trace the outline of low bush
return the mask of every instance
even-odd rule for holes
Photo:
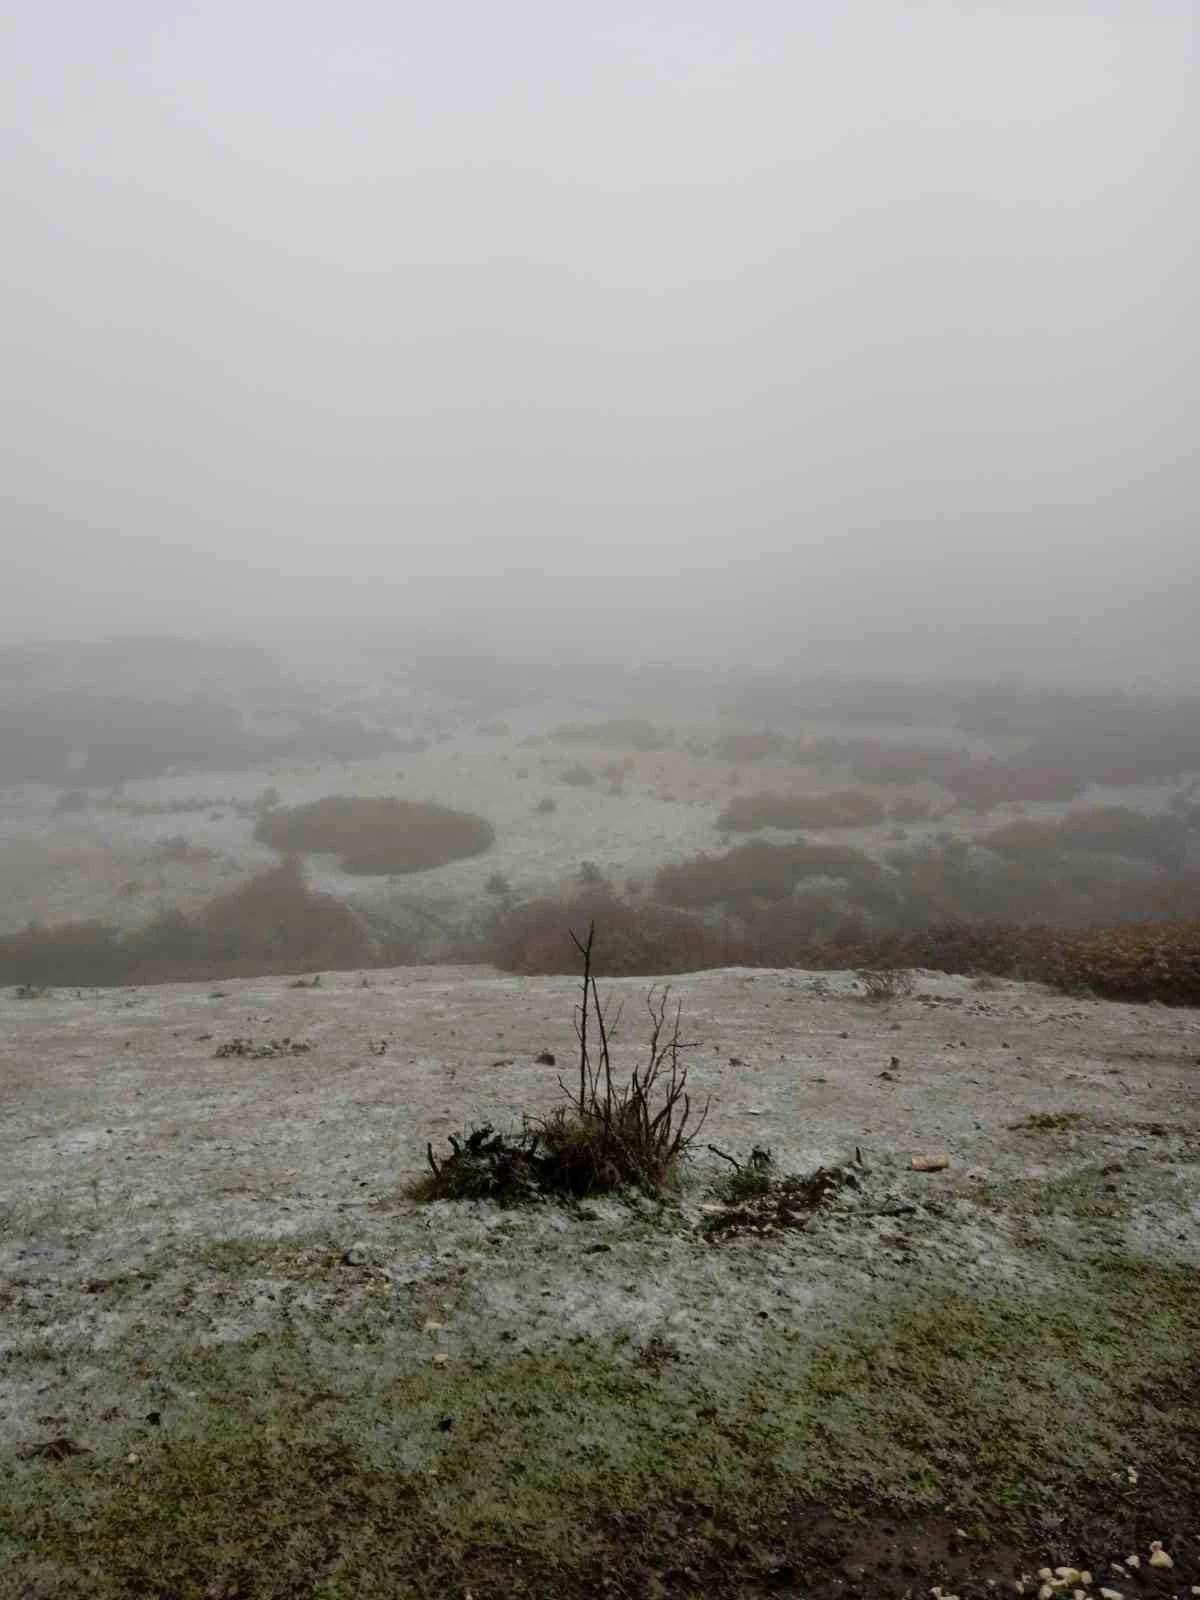
[[[789,829],[858,828],[881,824],[887,820],[886,810],[879,798],[863,790],[843,790],[825,794],[808,796],[784,795],[762,792],[734,799],[716,821],[721,831],[751,831],[765,827]]]
[[[1055,981],[1064,988],[1090,992],[1104,999],[1132,1001],[1157,1001],[1168,1005],[1200,1006],[1200,921],[1181,924],[1135,924],[1068,937],[1062,941]]]
[[[600,1002],[594,973],[595,925],[591,924],[586,942],[567,934],[583,963],[582,996],[574,1021],[580,1054],[574,1086],[560,1082],[567,1102],[542,1119],[527,1119],[519,1134],[507,1139],[488,1125],[451,1144],[451,1154],[440,1161],[427,1146],[429,1170],[411,1189],[416,1198],[491,1199],[510,1202],[540,1194],[578,1197],[628,1188],[658,1197],[672,1185],[680,1165],[700,1133],[708,1108],[693,1107],[683,1055],[690,1047],[681,1036],[681,1007],[671,1009],[669,989],[649,991],[649,1040],[645,1059],[625,1075],[613,1069],[613,1025]]]
[[[494,828],[482,817],[429,803],[406,801],[391,797],[368,798],[333,796],[303,806],[267,810],[258,820],[254,837],[285,854],[328,853],[339,855],[341,871],[364,875],[392,875],[431,869],[485,852],[494,842]]]

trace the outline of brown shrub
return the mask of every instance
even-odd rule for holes
[[[1180,924],[1144,923],[1099,930],[1062,940],[1059,969],[1054,980],[1069,990],[1085,990],[1106,999],[1130,1001],[1158,1001],[1168,1005],[1200,1006],[1200,921]]]
[[[751,831],[765,827],[791,829],[858,828],[886,822],[886,811],[878,797],[862,790],[842,790],[814,796],[784,795],[762,792],[733,799],[717,820],[717,827],[723,831]]]
[[[299,853],[331,853],[341,856],[340,868],[347,873],[385,875],[426,870],[487,851],[494,841],[494,829],[484,818],[430,803],[406,801],[390,797],[368,798],[333,796],[303,806],[270,810],[259,818],[254,837],[287,855]]]

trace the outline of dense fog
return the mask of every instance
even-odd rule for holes
[[[601,7],[348,4],[169,7],[119,0],[107,6],[8,7],[2,29],[3,185],[4,626],[18,639],[111,625],[343,635],[349,623],[414,621],[509,645],[531,638],[613,656],[1187,685],[1195,669],[1197,355],[1195,9],[1179,0],[901,7],[708,3],[641,16]]]

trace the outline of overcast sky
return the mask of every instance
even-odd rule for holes
[[[705,0],[642,11],[580,0],[440,0],[1,0],[3,571],[0,611],[11,634],[42,620],[208,625],[231,618],[486,613],[499,631],[538,626],[752,640],[763,650],[927,663],[1030,663],[1186,677],[1200,662],[1199,362],[1200,121],[1193,0]]]

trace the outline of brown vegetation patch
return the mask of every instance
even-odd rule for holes
[[[879,885],[886,877],[885,870],[865,854],[843,845],[812,845],[802,842],[775,845],[760,841],[752,841],[719,855],[701,854],[660,870],[654,880],[654,898],[674,906],[700,907],[758,899],[775,900],[789,898],[800,879],[815,877],[843,880],[866,886]]]
[[[1200,1006],[1200,921],[1181,924],[1136,924],[1096,931],[1062,941],[1058,981],[1065,987],[1086,990],[1104,998],[1131,1001],[1156,1000],[1167,1005]]]
[[[341,856],[341,870],[355,874],[398,874],[430,869],[487,851],[494,841],[494,828],[482,817],[429,803],[406,801],[391,797],[374,798],[331,796],[304,806],[270,810],[259,819],[254,837],[283,853],[329,853]]]
[[[886,810],[878,797],[863,790],[847,789],[824,794],[804,796],[762,792],[733,799],[717,820],[717,827],[724,831],[750,831],[765,827],[791,829],[858,828],[881,824],[887,820]]]
[[[169,912],[136,930],[125,934],[97,920],[44,929],[34,926],[0,940],[0,982],[79,987],[175,982],[311,970],[345,970],[402,958],[401,950],[378,945],[353,911],[338,899],[308,890],[298,861],[292,858],[214,900],[195,917]]]
[[[627,903],[602,886],[571,897],[539,899],[506,909],[497,916],[479,946],[465,954],[518,974],[559,974],[575,970],[578,956],[569,931],[595,921],[598,928],[592,960],[596,973],[602,976],[650,976],[707,970],[738,963],[748,952],[741,942],[686,913],[663,906]]]

